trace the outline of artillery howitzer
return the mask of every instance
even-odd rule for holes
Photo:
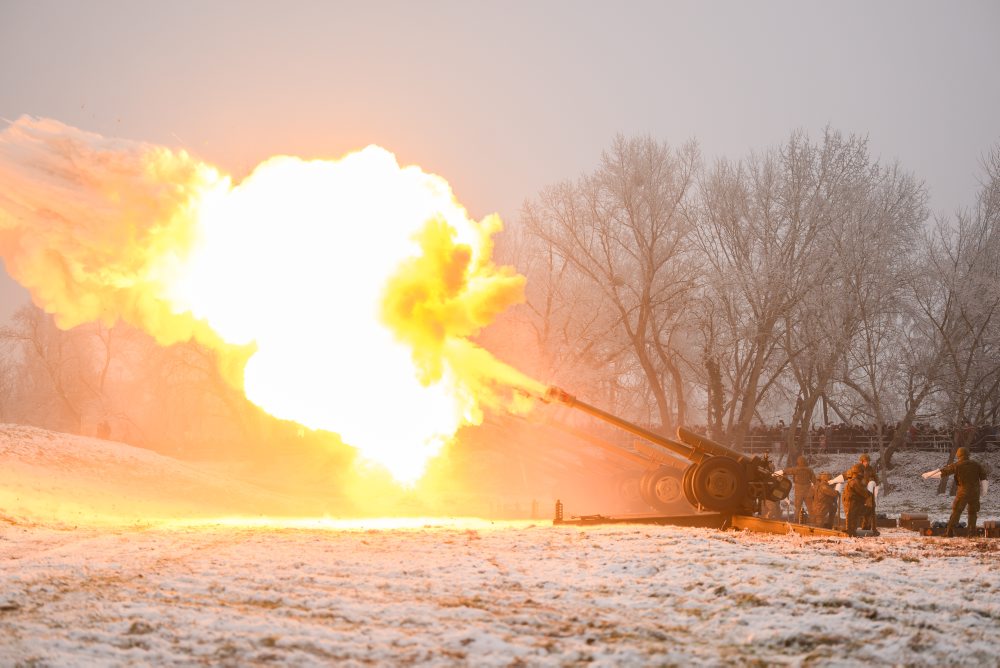
[[[779,501],[787,497],[792,483],[785,477],[776,475],[767,461],[758,457],[750,457],[682,427],[677,430],[679,441],[667,438],[577,399],[576,397],[557,387],[549,387],[543,399],[548,402],[556,402],[582,411],[644,439],[667,453],[684,458],[690,462],[681,479],[682,491],[688,502],[694,507],[721,513],[740,513],[751,514],[760,510],[761,503],[766,500]],[[659,485],[657,475],[670,476],[668,470],[647,479],[645,485]]]

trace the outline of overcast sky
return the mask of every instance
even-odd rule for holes
[[[695,137],[707,158],[739,156],[780,143],[797,127],[816,135],[828,124],[844,132],[868,135],[874,155],[899,162],[928,183],[936,213],[972,204],[980,157],[1000,136],[1000,2],[581,2],[315,2],[183,1],[157,2],[0,0],[0,117],[13,120],[23,114],[50,117],[95,133],[182,147],[240,178],[273,153],[332,158],[374,142],[394,151],[402,164],[415,163],[446,178],[475,218],[496,211],[512,223],[522,202],[546,185],[591,171],[615,134],[646,134],[676,144]],[[0,277],[0,319],[27,297],[3,273]]]

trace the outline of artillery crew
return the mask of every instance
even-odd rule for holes
[[[855,536],[859,527],[861,518],[866,511],[866,506],[873,495],[868,490],[863,480],[861,466],[857,464],[849,469],[845,476],[847,480],[842,497],[846,518],[846,530],[849,536]]]
[[[987,480],[987,473],[983,465],[969,458],[969,451],[964,447],[960,447],[956,452],[957,461],[940,469],[941,475],[954,474],[957,484],[957,492],[953,502],[952,510],[945,533],[946,538],[954,536],[954,530],[963,512],[968,507],[968,537],[975,537],[977,533],[977,515],[980,508],[981,481]]]

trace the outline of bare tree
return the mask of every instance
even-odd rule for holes
[[[952,459],[957,448],[968,444],[972,426],[995,420],[997,413],[997,394],[1000,389],[1000,194],[1000,144],[984,160],[985,175],[976,206],[972,211],[960,211],[954,225],[941,219],[928,240],[927,269],[918,297],[922,309],[938,336],[941,358],[941,368],[936,399],[940,412],[949,417],[953,426],[954,438],[948,461]],[[946,481],[942,480],[938,493],[944,493]]]
[[[113,432],[118,439],[174,454],[190,455],[199,450],[207,454],[246,453],[264,448],[269,435],[280,423],[246,400],[239,383],[226,381],[219,354],[193,341],[164,348],[140,331],[121,322],[110,328],[95,322],[64,331],[59,329],[50,316],[30,305],[17,313],[13,325],[0,330],[0,342],[18,354],[3,356],[4,361],[13,358],[13,387],[2,395],[4,416],[26,423],[78,433],[91,433],[100,420],[115,424]],[[3,367],[0,363],[0,389],[4,389]],[[234,359],[234,367],[242,368],[242,359]]]
[[[0,424],[10,421],[15,414],[13,409],[16,398],[15,394],[17,385],[16,381],[18,365],[16,363],[17,349],[8,341],[0,340]]]
[[[549,240],[532,234],[522,226],[504,236],[506,240],[496,248],[505,261],[516,266],[527,277],[525,303],[504,315],[494,330],[503,333],[503,341],[497,341],[489,329],[481,337],[492,351],[503,353],[513,337],[512,332],[527,332],[531,351],[507,352],[518,367],[539,378],[587,392],[611,404],[615,403],[618,374],[607,374],[608,368],[621,370],[627,362],[628,346],[612,333],[617,323],[617,315],[602,307],[602,298]]]
[[[926,191],[922,183],[896,165],[882,166],[868,157],[866,142],[852,138],[855,171],[841,178],[825,243],[832,259],[830,270],[803,303],[799,328],[807,332],[796,349],[789,348],[790,366],[796,378],[802,402],[791,423],[803,425],[803,436],[817,401],[826,394],[849,357],[855,374],[841,379],[866,397],[865,416],[874,423],[876,442],[884,449],[883,429],[888,420],[886,396],[889,368],[887,359],[894,347],[894,324],[898,324],[922,223],[926,218]]]
[[[78,433],[82,430],[84,415],[94,397],[82,380],[85,366],[82,351],[74,338],[56,327],[52,318],[33,305],[27,305],[15,313],[12,325],[0,330],[0,338],[21,348],[22,365],[19,404],[22,413],[29,422],[66,429]]]
[[[724,406],[731,440],[741,443],[767,394],[775,389],[790,363],[797,361],[798,386],[813,388],[824,385],[829,375],[829,354],[819,368],[816,364],[833,331],[815,321],[815,308],[824,309],[823,289],[835,266],[829,243],[832,231],[851,211],[851,203],[868,175],[869,162],[865,140],[826,129],[821,143],[814,143],[802,132],[793,133],[785,145],[738,163],[720,162],[702,182],[699,206],[693,210],[700,247],[714,272],[707,278],[713,345],[706,354],[728,371],[729,400]],[[809,394],[800,405],[799,421],[816,397]],[[803,355],[813,359],[805,365]]]
[[[643,387],[651,395],[659,425],[667,427],[686,421],[684,358],[679,334],[685,320],[684,315],[693,293],[695,272],[690,267],[689,225],[682,208],[691,189],[699,158],[697,146],[691,143],[676,151],[647,137],[627,139],[619,135],[603,156],[598,170],[574,183],[564,183],[545,189],[536,202],[526,202],[522,212],[523,224],[551,250],[552,278],[559,281],[579,280],[594,305],[591,312],[598,313],[609,328],[605,337],[616,342],[609,350],[626,348]],[[632,364],[627,364],[617,375],[628,378]]]

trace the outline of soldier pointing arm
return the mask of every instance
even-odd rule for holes
[[[954,474],[957,484],[957,492],[953,502],[952,512],[947,525],[945,536],[950,537],[954,536],[954,529],[964,511],[968,507],[968,537],[975,537],[977,533],[976,526],[978,512],[980,508],[981,484],[987,477],[986,470],[983,465],[969,458],[969,451],[962,446],[956,452],[957,461],[940,469],[940,474],[944,476]]]

